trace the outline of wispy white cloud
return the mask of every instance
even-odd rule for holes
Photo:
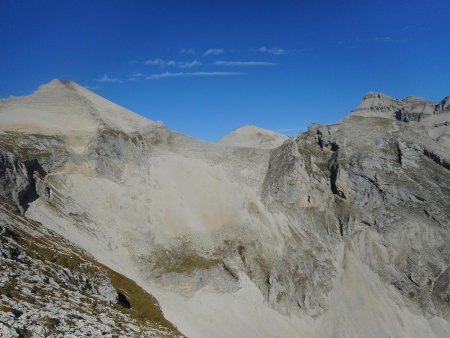
[[[148,65],[152,65],[165,66],[167,62],[161,59],[157,58],[158,59],[150,59],[145,61],[144,64]]]
[[[198,66],[200,66],[202,63],[196,60],[194,60],[190,62],[184,62],[178,63],[178,66],[181,68],[190,68]]]
[[[259,48],[256,50],[262,53],[266,53],[274,55],[282,55],[289,54],[290,52],[290,51],[285,49],[279,48],[269,48],[265,46],[263,46]]]
[[[245,73],[237,72],[164,72],[166,73],[154,74],[146,77],[147,80],[157,80],[165,78],[184,77],[210,77],[231,76],[242,75]]]
[[[97,80],[97,82],[103,83],[105,82],[116,83],[120,83],[123,81],[117,78],[109,77],[106,73],[104,76]]]
[[[162,67],[166,67],[166,66],[170,67],[189,68],[197,66],[200,66],[202,63],[197,60],[189,61],[176,61],[172,60],[166,61],[162,59],[158,58],[156,59],[150,59],[146,61],[145,62],[146,65],[153,65]]]
[[[214,62],[214,65],[221,66],[239,67],[240,66],[270,66],[277,65],[276,63],[264,61],[227,61],[219,60]]]
[[[130,81],[136,81],[141,78],[143,78],[144,75],[141,73],[133,73],[135,74],[131,74],[128,79]]]
[[[180,52],[181,54],[185,54],[194,56],[196,53],[194,49],[193,48],[189,48],[187,49],[181,49]]]
[[[221,54],[225,51],[223,49],[213,48],[206,50],[203,54],[204,58],[206,56],[216,56]]]

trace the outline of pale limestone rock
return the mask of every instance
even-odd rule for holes
[[[226,135],[218,141],[218,143],[229,146],[244,147],[256,148],[265,149],[270,149],[275,148],[279,146],[290,137],[283,134],[269,130],[250,125],[240,127]]]
[[[312,124],[308,131],[291,138],[283,137],[267,138],[271,133],[248,127],[218,145],[195,140],[148,121],[140,125],[141,118],[108,104],[72,83],[53,83],[31,96],[12,100],[0,108],[0,121],[6,120],[9,132],[0,135],[0,144],[23,144],[28,151],[24,156],[14,148],[9,152],[1,151],[9,166],[23,168],[26,160],[37,159],[47,175],[17,171],[2,175],[2,195],[11,199],[22,178],[27,177],[39,196],[24,213],[26,217],[40,222],[86,250],[101,262],[131,278],[157,297],[165,314],[184,334],[194,337],[304,336],[313,337],[449,337],[450,185],[449,98],[437,103],[414,97],[398,100],[379,93],[369,93],[352,113],[338,124],[327,126]],[[18,117],[25,119],[31,106],[38,115],[42,107],[59,107],[44,113],[52,115],[50,127],[40,125],[38,142],[30,142],[28,132],[12,122],[14,113],[22,110]],[[57,123],[60,114],[67,115],[71,110],[83,113],[79,123],[89,123],[88,137]],[[59,102],[65,100],[74,104],[61,112]],[[113,301],[107,286],[101,299]],[[108,328],[107,319],[100,329]]]

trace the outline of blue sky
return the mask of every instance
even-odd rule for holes
[[[163,120],[168,127],[201,139],[213,141],[240,125],[251,124],[292,134],[304,129],[311,122],[334,123],[357,105],[363,94],[371,90],[384,92],[395,97],[416,95],[438,100],[450,94],[450,0],[350,1],[213,1],[133,1],[48,1],[0,0],[0,97],[24,95],[32,92],[41,84],[55,78],[70,79],[117,103],[154,120]]]

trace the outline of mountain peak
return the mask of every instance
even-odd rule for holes
[[[2,130],[47,135],[59,135],[76,141],[71,144],[73,150],[77,152],[83,152],[92,137],[94,137],[99,129],[106,128],[114,129],[129,133],[144,129],[154,122],[116,104],[94,93],[72,81],[55,79],[46,84],[42,85],[31,95],[20,97],[13,97],[0,101],[0,122]]]
[[[52,79],[49,83],[41,85],[42,86],[64,86],[68,87],[69,86],[76,85],[80,86],[75,82],[70,80],[60,79],[56,79]]]
[[[0,119],[4,130],[33,132],[43,134],[65,134],[78,131],[87,132],[94,132],[101,127],[111,127],[127,132],[138,130],[154,122],[120,106],[94,93],[74,82],[69,80],[54,79],[48,83],[41,85],[33,94],[21,97],[14,97],[4,100],[0,103]]]
[[[390,99],[392,100],[395,99],[390,96],[381,92],[371,91],[369,91],[363,96],[362,101],[372,99]]]
[[[405,112],[424,115],[433,115],[437,108],[437,103],[417,96],[407,96],[402,99],[397,99],[382,93],[376,92],[368,92],[362,99],[357,107],[351,112],[350,116],[378,117],[389,118],[396,118],[395,114],[399,112]]]
[[[359,105],[355,108],[354,112],[368,109],[377,110],[381,110],[388,109],[396,105],[397,101],[396,99],[392,97],[382,93],[376,92],[369,92],[364,95]]]
[[[254,125],[243,125],[226,135],[218,141],[218,143],[231,146],[256,148],[267,149],[275,148],[281,145],[284,141],[288,139],[289,137],[283,134],[273,131],[258,127]]]
[[[80,88],[85,88],[75,82],[70,80],[57,79],[53,79],[47,83],[41,84],[38,88],[33,94],[49,91],[66,90],[75,91]]]

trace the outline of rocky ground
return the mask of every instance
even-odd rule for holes
[[[180,333],[164,319],[155,300],[141,289],[141,295],[132,295],[131,300],[127,296],[136,287],[133,282],[103,267],[55,234],[24,218],[14,211],[14,205],[3,199],[0,220],[0,337],[112,337],[182,337]],[[133,297],[142,297],[141,301],[147,300],[146,309],[134,308]],[[126,286],[118,292],[114,284]]]

